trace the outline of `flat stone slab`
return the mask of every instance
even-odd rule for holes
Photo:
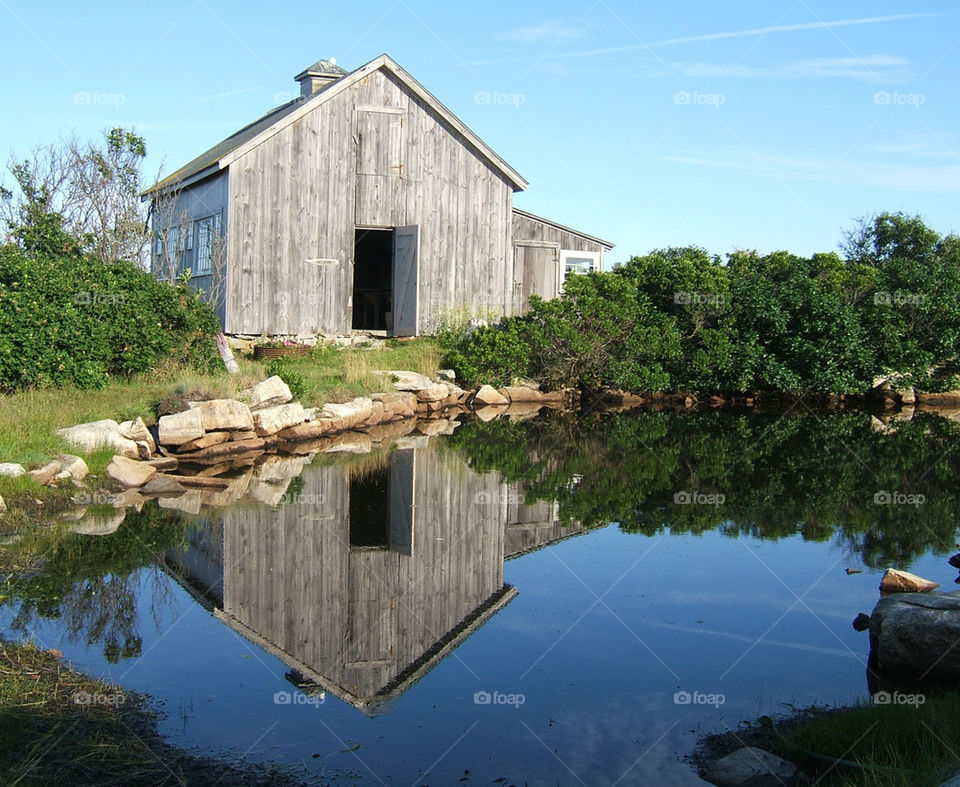
[[[208,432],[219,430],[245,430],[253,428],[254,423],[250,408],[246,403],[231,399],[214,399],[205,401],[189,402],[189,407],[200,411],[204,430]]]
[[[157,474],[156,467],[119,455],[115,455],[111,460],[106,469],[108,475],[122,485],[129,488],[143,486]]]
[[[205,432],[203,425],[202,412],[198,409],[190,409],[181,412],[161,417],[158,422],[158,432],[160,444],[166,446],[176,446],[196,440],[204,436]]]

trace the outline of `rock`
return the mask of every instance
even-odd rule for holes
[[[203,427],[202,414],[199,409],[189,409],[178,413],[161,417],[158,422],[158,432],[160,444],[166,446],[175,446],[190,442],[204,436],[205,432]]]
[[[135,419],[120,423],[118,428],[122,436],[137,443],[145,443],[147,446],[151,455],[156,453],[156,446],[153,435],[140,416]]]
[[[204,449],[231,440],[234,433],[221,431],[207,434],[197,439],[181,445],[177,447],[178,454],[187,453]],[[256,436],[253,431],[243,433],[252,437]],[[184,457],[184,461],[189,461],[189,457]]]
[[[17,463],[0,463],[0,477],[10,477],[15,478],[24,475],[26,471],[23,466]]]
[[[444,382],[450,382],[452,383],[456,381],[456,375],[454,369],[442,369],[437,371],[437,379]]]
[[[160,472],[178,469],[177,468],[179,463],[176,457],[159,457],[144,462],[144,463],[156,468]]]
[[[948,562],[952,567],[960,569],[960,552],[951,556],[948,560]]]
[[[192,463],[213,463],[221,461],[226,457],[234,458],[238,455],[264,450],[265,444],[263,438],[251,438],[244,440],[223,442],[195,452],[183,457],[184,461],[188,460]]]
[[[956,682],[960,677],[960,648],[955,647],[960,638],[960,591],[953,592],[901,593],[881,599],[871,613],[870,634],[871,661],[876,664],[876,670],[882,673],[941,681]]]
[[[755,747],[742,747],[712,764],[705,777],[712,783],[721,787],[768,787],[779,787],[783,785],[795,783],[800,773],[794,764],[776,755]]]
[[[253,414],[253,424],[257,435],[261,437],[274,434],[286,428],[304,423],[305,419],[304,409],[300,403],[292,403],[259,409]]]
[[[498,418],[503,414],[504,410],[499,407],[491,407],[483,406],[475,410],[475,415],[481,422],[488,422]]]
[[[188,403],[191,409],[198,409],[201,413],[204,430],[208,432],[219,430],[247,430],[253,428],[254,424],[250,408],[247,404],[231,399],[215,399],[211,400]]]
[[[862,573],[862,570],[859,569],[847,568],[846,567],[845,572],[848,575],[853,575]]]
[[[51,482],[53,478],[61,469],[61,463],[58,461],[52,461],[40,468],[29,471],[28,474],[33,481],[39,485],[45,485]]]
[[[238,395],[238,399],[248,405],[251,411],[288,403],[293,397],[288,385],[278,376],[274,375],[252,387],[244,390]]]
[[[399,378],[393,384],[393,388],[397,391],[401,391],[418,392],[433,385],[433,381],[424,375],[415,372],[402,370],[392,370],[388,371],[378,370],[373,373],[379,375],[393,376]]]
[[[321,417],[340,419],[342,429],[349,429],[365,423],[371,413],[373,405],[373,399],[366,397],[357,397],[349,402],[340,404],[335,403],[325,404],[321,412]]]
[[[870,616],[862,612],[857,615],[852,624],[854,629],[859,632],[867,630],[870,625]]]
[[[7,511],[7,507],[1,495],[0,498],[0,513],[3,513]]]
[[[89,470],[84,460],[80,457],[73,455],[65,454],[60,456],[61,471],[69,473],[70,477],[78,481],[82,480],[89,474]]]
[[[473,402],[474,406],[483,406],[492,405],[497,406],[509,404],[509,400],[492,387],[488,385],[482,385],[473,397]]]
[[[286,428],[277,433],[277,437],[286,441],[296,441],[313,440],[333,433],[338,430],[336,419],[319,419],[298,425]]]
[[[131,458],[137,458],[139,454],[135,441],[126,438],[120,432],[118,423],[110,418],[98,421],[85,423],[57,430],[56,434],[72,445],[85,451],[91,452],[100,448],[109,448],[121,455]]]
[[[122,456],[114,456],[111,460],[106,469],[108,475],[122,485],[129,488],[142,486],[157,474],[156,467]]]
[[[543,397],[539,391],[523,386],[508,386],[498,391],[512,402],[540,402]]]
[[[385,416],[389,418],[403,418],[415,415],[418,400],[416,394],[409,392],[389,392],[385,393],[374,394],[371,398],[374,401],[379,401],[383,404]]]
[[[455,384],[450,382],[445,383],[448,392],[448,396],[458,398],[462,396],[467,393],[466,391]]]
[[[434,383],[418,391],[417,396],[418,401],[423,402],[436,402],[447,398],[450,394],[445,383]]]
[[[148,496],[173,496],[185,493],[187,489],[171,476],[159,473],[151,479],[140,489],[140,494]]]
[[[927,592],[939,586],[939,584],[925,579],[911,573],[890,568],[886,570],[881,580],[880,589],[882,593],[900,593]]]
[[[899,395],[901,405],[908,406],[912,406],[916,404],[917,399],[915,390],[912,388],[902,388],[894,389],[895,394]]]

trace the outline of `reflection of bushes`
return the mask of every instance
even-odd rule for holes
[[[953,548],[960,498],[955,481],[960,470],[960,452],[952,452],[960,429],[949,421],[921,414],[888,433],[875,433],[869,414],[789,415],[740,415],[712,411],[683,413],[651,412],[586,417],[576,422],[564,416],[542,418],[522,423],[464,424],[450,440],[477,471],[499,470],[507,482],[522,481],[527,498],[558,500],[563,519],[577,519],[589,527],[615,521],[626,531],[650,535],[668,529],[674,533],[699,533],[718,528],[728,535],[748,534],[760,538],[777,538],[799,534],[806,540],[825,540],[836,536],[871,566],[902,565],[930,549],[940,552]],[[926,503],[916,506],[874,504],[874,494],[883,491],[924,495]],[[675,505],[674,494],[684,491],[723,495],[720,505]]]
[[[62,619],[69,634],[77,638],[82,632],[88,644],[101,643],[107,660],[113,662],[140,654],[137,612],[138,577],[134,572],[153,563],[158,555],[183,540],[184,526],[178,516],[148,503],[140,513],[130,508],[124,521],[115,533],[102,536],[47,532],[23,544],[24,551],[45,556],[38,570],[27,573],[13,574],[7,579],[3,594],[3,604],[17,606],[16,616],[11,624],[12,629],[25,634],[36,617]]]

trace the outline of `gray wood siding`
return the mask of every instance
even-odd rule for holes
[[[533,219],[517,213],[512,213],[513,239],[515,244],[518,241],[540,241],[559,244],[559,248],[564,250],[600,252],[604,250],[603,246],[580,235],[562,230],[544,222]]]
[[[512,186],[469,148],[433,110],[385,71],[375,71],[258,145],[230,165],[229,267],[227,333],[278,334],[350,333],[351,326],[352,260],[355,226],[382,227],[420,226],[418,331],[431,331],[444,308],[461,305],[507,311],[512,287],[513,263],[510,249]],[[400,175],[356,174],[379,166],[400,167]],[[386,141],[370,141],[379,120],[389,136]],[[358,163],[358,132],[365,132],[368,144]],[[310,263],[318,258],[333,259],[335,263]],[[403,126],[397,142],[397,119]]]
[[[196,220],[219,214],[221,218],[221,234],[226,237],[228,221],[229,175],[225,170],[185,188],[177,194],[173,204],[164,203],[164,198],[160,198],[162,205],[160,212],[154,214],[151,227],[154,231],[167,229],[167,226],[179,226],[185,222],[189,225],[191,233],[195,231],[192,224]],[[192,249],[181,253],[177,274],[178,276],[188,268],[195,270],[197,244],[194,236]],[[209,293],[212,288],[210,275],[198,275],[194,273],[190,283],[193,288],[200,288]],[[217,311],[223,325],[225,316],[225,303],[219,303]],[[166,274],[166,270],[157,271],[158,260],[153,259],[154,273],[158,275]]]

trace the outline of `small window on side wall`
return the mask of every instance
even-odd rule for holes
[[[194,221],[196,236],[196,262],[193,272],[195,276],[211,274],[212,270],[213,256],[215,252],[215,246],[220,236],[220,213]]]
[[[571,250],[560,250],[560,269],[561,281],[565,282],[570,275],[583,275],[595,271],[602,271],[602,261],[600,252],[575,251]]]

